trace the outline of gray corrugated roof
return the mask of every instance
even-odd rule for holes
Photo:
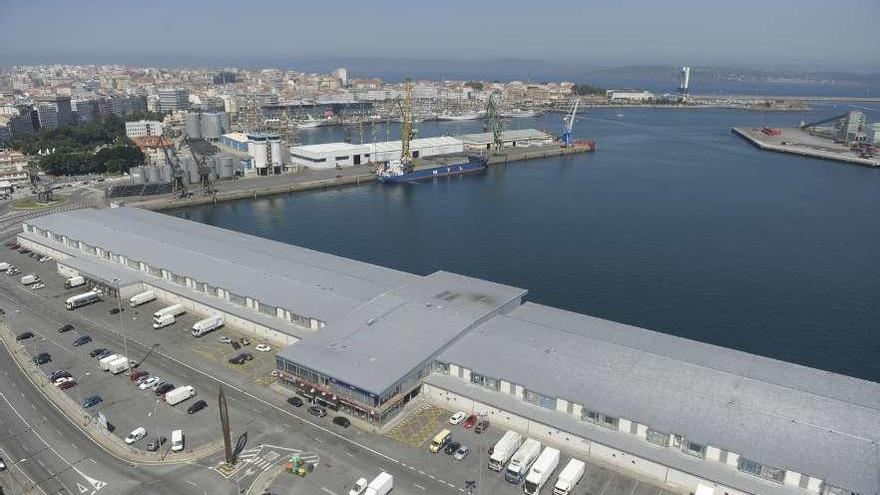
[[[508,130],[502,132],[502,141],[513,141],[527,139],[551,139],[552,136],[536,129],[521,129],[517,130]],[[465,144],[487,144],[493,141],[493,133],[477,133],[473,134],[459,135],[459,139],[465,142]]]
[[[445,272],[437,272],[416,280],[357,308],[347,315],[329,324],[323,331],[281,351],[280,356],[372,393],[380,394],[424,361],[429,360],[462,334],[512,301],[517,301],[527,292],[522,289]]]
[[[61,213],[29,220],[30,224],[125,256],[232,292],[238,295],[251,297],[269,305],[282,307],[304,316],[313,317],[326,322],[385,292],[418,277],[410,274],[282,243],[139,209],[114,208],[101,210],[85,209]]]
[[[527,303],[504,316],[495,317],[476,328],[443,353],[438,359],[467,367],[480,374],[503,379],[541,393],[566,399],[602,413],[629,419],[663,432],[681,434],[695,441],[739,453],[750,459],[825,479],[827,483],[869,494],[880,492],[878,437],[880,433],[880,385],[870,382],[766,358],[544,306]]]

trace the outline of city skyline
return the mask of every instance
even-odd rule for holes
[[[797,16],[790,16],[794,4],[748,1],[733,11],[686,0],[671,1],[660,8],[650,2],[545,2],[540,4],[484,2],[472,6],[458,1],[415,7],[395,0],[383,0],[365,9],[355,3],[343,2],[330,5],[307,5],[270,2],[233,3],[225,1],[178,4],[158,2],[148,11],[138,4],[95,1],[69,9],[64,3],[52,1],[10,4],[0,23],[0,37],[7,48],[0,56],[0,66],[52,63],[114,63],[174,66],[302,66],[307,70],[330,69],[329,65],[348,65],[359,71],[357,61],[362,59],[394,71],[415,61],[436,66],[471,65],[477,72],[481,62],[536,64],[572,71],[635,65],[776,65],[860,71],[877,70],[880,50],[874,40],[872,21],[880,16],[880,4],[864,0],[851,0],[837,4],[833,10],[818,1],[797,2]],[[38,25],[40,37],[28,35]]]

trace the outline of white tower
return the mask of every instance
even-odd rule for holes
[[[681,79],[680,83],[679,92],[682,96],[688,97],[689,89],[690,66],[683,66],[681,70]]]

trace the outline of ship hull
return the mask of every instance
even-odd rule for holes
[[[480,173],[486,170],[486,165],[478,162],[469,162],[461,164],[439,166],[417,170],[398,176],[379,176],[377,181],[385,183],[403,183],[437,178]]]

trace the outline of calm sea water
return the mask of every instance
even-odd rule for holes
[[[597,153],[496,167],[481,175],[399,186],[375,185],[224,204],[172,212],[178,216],[424,275],[442,269],[527,288],[531,300],[681,336],[880,382],[880,171],[758,151],[730,133],[731,125],[788,125],[841,112],[847,108],[827,106],[805,114],[767,114],[717,110],[596,110],[579,120],[574,134],[599,141]],[[480,124],[423,123],[421,136],[480,131]],[[559,128],[558,114],[511,123],[517,127]],[[308,142],[340,140],[340,129],[320,129],[300,134]],[[385,139],[385,129],[365,129],[366,138]]]

